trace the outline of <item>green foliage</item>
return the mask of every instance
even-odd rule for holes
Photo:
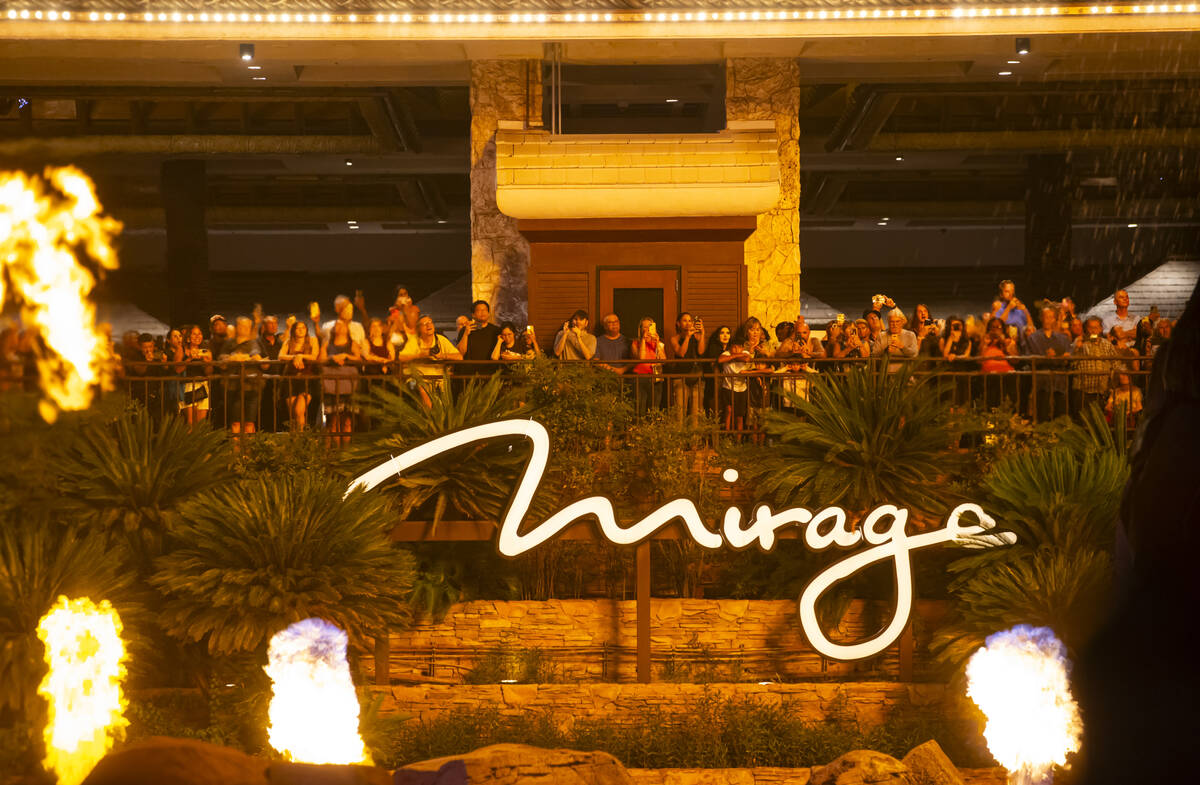
[[[433,720],[406,723],[386,746],[372,748],[376,762],[392,766],[463,753],[495,743],[520,743],[543,747],[600,750],[612,754],[628,767],[657,768],[806,767],[825,764],[849,750],[873,748],[900,758],[917,744],[934,738],[958,765],[989,766],[990,758],[968,739],[972,731],[937,718],[898,713],[881,726],[863,730],[848,718],[808,724],[796,718],[793,709],[746,699],[725,700],[706,694],[685,710],[668,714],[655,708],[640,715],[634,724],[597,720],[577,720],[569,730],[558,728],[544,712],[523,712],[516,716],[505,716],[492,709],[474,709],[441,716]]]
[[[413,569],[411,553],[394,547],[380,526],[390,516],[385,496],[356,490],[343,498],[345,482],[335,477],[305,472],[271,479],[255,478],[209,491],[181,507],[174,549],[156,561],[152,584],[165,595],[160,621],[167,632],[183,640],[205,641],[211,653],[259,651],[271,635],[291,623],[314,615],[333,622],[357,639],[406,624]]]
[[[672,648],[660,671],[661,679],[668,682],[707,684],[722,682],[739,682],[744,674],[741,657],[736,654],[724,656],[711,645],[702,642],[698,634],[693,634],[681,649]]]
[[[251,438],[242,440],[237,458],[236,474],[241,477],[252,476],[270,477],[304,471],[331,471],[335,469],[335,455],[329,447],[327,438],[318,432],[306,430],[298,432],[274,433],[260,433]]]
[[[843,506],[853,511],[865,511],[885,501],[904,507],[927,511],[943,510],[946,500],[946,478],[957,462],[948,450],[951,440],[947,406],[940,401],[932,380],[917,380],[907,372],[888,373],[874,366],[851,369],[844,377],[821,375],[812,380],[809,401],[790,396],[797,412],[768,412],[765,418],[766,433],[777,445],[762,456],[754,473],[760,489],[781,504],[809,506]]]
[[[942,661],[957,667],[992,633],[1022,623],[1052,627],[1072,652],[1077,652],[1096,630],[1106,608],[1111,580],[1111,553],[1120,499],[1129,471],[1125,457],[1113,449],[1098,451],[1073,437],[1050,449],[1016,453],[996,463],[982,484],[983,506],[998,522],[997,530],[1015,534],[1016,544],[1002,545],[989,535],[973,538],[980,549],[951,563],[948,568],[953,577],[950,588],[957,600],[955,621],[938,632],[932,646]]]
[[[487,650],[464,676],[464,683],[471,684],[527,683],[534,684],[554,683],[560,680],[558,671],[548,653],[539,648],[517,648],[504,643]]]
[[[634,420],[633,407],[621,390],[619,377],[607,371],[584,364],[562,364],[547,358],[542,358],[519,365],[514,369],[514,383],[518,388],[534,419],[546,426],[552,437],[556,452],[567,454],[600,449],[625,433]]]
[[[63,496],[81,511],[88,523],[125,546],[130,561],[143,578],[151,571],[154,558],[162,553],[164,535],[177,523],[179,506],[206,489],[226,483],[232,475],[229,466],[233,456],[225,433],[202,427],[189,428],[181,418],[164,418],[157,424],[142,408],[124,412],[113,420],[86,425],[79,436],[52,458],[59,468]]]
[[[398,392],[382,386],[374,388],[362,403],[364,412],[376,423],[376,429],[361,435],[343,454],[343,465],[353,477],[417,445],[459,429],[517,416],[520,407],[516,397],[497,375],[485,381],[471,380],[453,396],[447,385],[425,388],[428,404],[420,391],[404,387]],[[448,513],[473,519],[499,519],[529,453],[529,445],[517,437],[472,444],[452,453],[443,454],[386,481],[379,488],[396,499],[401,518],[407,518],[418,510],[436,526]]]
[[[41,515],[25,515],[9,509],[0,513],[0,708],[9,708],[27,716],[41,715],[42,702],[36,695],[36,688],[45,672],[43,644],[36,638],[36,629],[40,619],[63,594],[72,598],[87,597],[97,601],[108,598],[127,624],[136,614],[131,576],[99,535],[76,526],[62,526]]]

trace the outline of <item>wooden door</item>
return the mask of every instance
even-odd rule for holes
[[[620,319],[622,334],[631,339],[638,338],[638,325],[643,316],[655,319],[659,335],[665,339],[673,335],[679,308],[680,268],[637,268],[609,269],[601,268],[598,272],[598,308],[593,326],[598,335],[602,332],[602,318],[609,313],[616,313]]]

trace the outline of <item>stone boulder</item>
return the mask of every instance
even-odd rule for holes
[[[99,762],[84,781],[82,785],[268,785],[268,762],[236,750],[189,739],[152,737],[111,752]]]
[[[582,752],[562,749],[552,750],[517,744],[499,744],[482,748],[463,755],[451,756],[415,763],[396,770],[393,779],[394,785],[559,785],[633,785],[632,779],[621,763],[610,754],[602,752]]]
[[[935,741],[930,740],[912,749],[901,761],[909,770],[909,775],[912,785],[964,785],[964,780],[958,770]]]
[[[154,737],[114,751],[101,760],[85,780],[83,785],[389,785],[392,776],[386,770],[365,766],[318,765],[267,761],[233,749],[189,739]]]
[[[913,785],[908,768],[898,760],[885,754],[868,750],[856,750],[844,754],[825,766],[813,768],[809,785]]]

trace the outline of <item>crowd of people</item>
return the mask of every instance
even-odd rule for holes
[[[914,304],[909,316],[889,296],[876,295],[858,318],[839,317],[815,328],[801,316],[770,329],[753,316],[740,325],[707,326],[700,315],[681,312],[668,332],[651,317],[640,318],[628,335],[617,314],[605,314],[594,333],[586,310],[575,310],[544,349],[532,326],[492,321],[489,303],[479,300],[457,322],[454,340],[438,332],[430,315],[422,314],[405,287],[398,287],[387,313],[371,317],[362,294],[335,297],[332,317],[324,318],[318,303],[309,303],[307,318],[287,317],[284,323],[256,306],[249,316],[212,315],[207,326],[184,324],[162,336],[128,331],[113,348],[130,393],[152,411],[177,413],[191,424],[209,420],[236,433],[324,426],[335,443],[346,442],[357,418],[353,398],[364,377],[406,374],[423,382],[421,389],[445,384],[449,361],[455,376],[491,374],[508,364],[546,355],[566,361],[585,361],[620,378],[640,412],[669,406],[682,421],[710,410],[731,432],[753,428],[763,407],[792,405],[792,397],[807,398],[812,373],[837,372],[872,357],[892,371],[914,366],[960,375],[954,397],[958,405],[975,398],[992,407],[1006,400],[1025,415],[1047,420],[1096,402],[1112,417],[1123,410],[1132,426],[1142,409],[1141,378],[1159,347],[1170,337],[1172,323],[1153,308],[1143,316],[1132,313],[1127,291],[1114,294],[1115,312],[1109,319],[1077,316],[1072,299],[1034,302],[1032,310],[1017,295],[1012,281],[1002,281],[990,306],[979,314],[935,319],[926,304]],[[0,332],[0,387],[29,372],[36,345],[31,337],[10,327]]]

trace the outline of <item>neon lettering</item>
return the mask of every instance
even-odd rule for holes
[[[872,546],[838,560],[819,573],[803,590],[799,603],[800,623],[807,639],[819,653],[834,660],[856,660],[874,657],[895,643],[909,622],[914,594],[910,552],[946,542],[980,542],[980,535],[995,527],[996,522],[976,504],[962,503],[951,512],[943,528],[910,536],[905,531],[909,511],[886,503],[871,511],[858,529],[849,524],[846,512],[839,507],[826,507],[814,513],[801,507],[773,512],[768,504],[756,505],[748,526],[743,527],[742,511],[735,507],[726,508],[719,532],[707,528],[693,501],[677,497],[628,527],[618,524],[612,499],[595,495],[571,503],[523,533],[521,527],[549,461],[550,441],[544,426],[532,420],[507,420],[466,428],[433,439],[392,458],[351,481],[346,495],[357,489],[371,490],[382,482],[432,458],[481,440],[521,437],[531,440],[532,452],[502,518],[497,546],[501,554],[512,558],[543,544],[577,521],[596,519],[603,537],[617,545],[631,545],[646,540],[673,521],[680,521],[694,542],[713,551],[725,545],[740,549],[756,543],[766,552],[774,547],[777,531],[791,525],[804,526],[803,538],[807,548],[820,552],[834,546],[844,549],[864,543]],[[837,644],[826,637],[817,619],[816,604],[827,590],[873,564],[891,559],[896,583],[896,606],[888,626],[871,639],[851,644]],[[1016,540],[1009,532],[983,537],[1009,544]],[[725,481],[734,482],[738,474],[732,469],[724,471]],[[976,523],[963,525],[960,518],[969,513]]]

